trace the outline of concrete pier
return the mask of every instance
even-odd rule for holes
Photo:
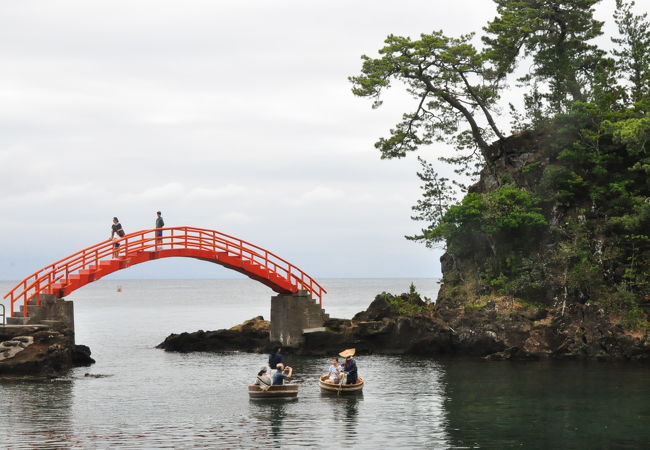
[[[322,327],[324,323],[329,317],[316,301],[311,298],[310,294],[306,291],[299,291],[295,294],[282,294],[271,297],[271,318],[270,338],[271,342],[277,342],[286,347],[296,347],[304,342],[304,338],[303,334],[304,330]]]
[[[20,326],[25,326],[44,325],[56,329],[65,329],[71,334],[74,345],[74,305],[72,301],[67,301],[50,294],[41,294],[41,304],[37,305],[35,299],[30,300],[28,307],[27,305],[29,317],[23,317],[24,305],[20,305],[18,313],[15,317],[7,317],[7,326],[15,325]]]

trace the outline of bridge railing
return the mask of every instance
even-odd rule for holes
[[[22,280],[3,297],[11,300],[11,316],[14,316],[14,303],[18,302],[24,305],[24,316],[28,315],[27,303],[34,297],[40,305],[40,294],[53,292],[58,283],[67,283],[72,275],[81,270],[87,270],[92,266],[98,267],[101,261],[124,258],[135,253],[168,249],[194,249],[212,252],[224,252],[229,255],[238,257],[243,261],[249,261],[287,280],[299,290],[305,290],[318,299],[322,307],[322,295],[327,292],[318,282],[291,263],[271,252],[251,243],[215,230],[184,226],[138,231],[117,239],[108,239],[92,246],[88,247],[43,268]],[[163,231],[163,236],[156,236],[156,231]]]

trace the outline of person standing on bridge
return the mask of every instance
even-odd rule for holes
[[[162,228],[165,226],[164,221],[161,215],[161,211],[157,211],[157,216],[155,224],[156,232],[156,250],[158,250],[162,249],[162,237],[163,233]]]
[[[113,223],[111,227],[112,231],[111,232],[111,240],[117,240],[117,239],[125,236],[125,233],[117,217],[113,217]],[[121,243],[118,242],[114,242],[114,251],[113,255],[116,259],[118,256],[118,249]],[[115,235],[119,236],[116,239]]]

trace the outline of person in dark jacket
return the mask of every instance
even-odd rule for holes
[[[125,233],[117,217],[113,217],[113,223],[111,227],[111,240],[115,240],[125,236]],[[118,242],[114,242],[114,253],[113,255],[116,259],[118,256],[118,249],[121,243]]]
[[[276,369],[278,364],[283,363],[284,363],[283,359],[283,355],[280,353],[282,349],[278,346],[274,346],[269,356],[268,363],[271,370],[275,370]]]
[[[355,349],[347,349],[338,354],[346,359],[342,367],[347,376],[346,379],[346,384],[356,384],[358,381],[357,366],[355,361],[352,357],[355,353]]]
[[[155,224],[155,228],[157,228],[156,233],[156,250],[158,250],[162,249],[162,239],[163,231],[161,230],[165,225],[164,221],[161,215],[161,211],[157,211],[157,216]]]

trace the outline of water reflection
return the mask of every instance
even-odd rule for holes
[[[635,366],[574,362],[496,363],[472,360],[456,361],[446,363],[445,384],[448,431],[455,446],[551,448],[643,448],[650,442],[650,433],[647,426],[650,421],[650,407],[647,401],[647,378]]]
[[[268,435],[274,443],[279,444],[283,435],[283,423],[288,414],[288,406],[295,403],[299,400],[295,398],[293,399],[260,399],[250,400],[251,411],[251,415],[259,426],[268,430]],[[262,424],[268,424],[268,428],[265,426]],[[267,430],[259,430],[261,432]]]
[[[68,448],[75,438],[71,418],[71,408],[73,400],[73,393],[74,381],[70,379],[55,379],[51,380],[35,379],[5,379],[0,379],[0,397],[2,404],[0,411],[0,441],[4,448],[18,446],[27,444],[36,448],[46,446],[50,448]]]
[[[323,397],[329,397],[329,402],[332,409],[332,417],[335,423],[342,423],[343,435],[346,439],[356,439],[357,434],[359,407],[359,403],[363,398],[362,394],[358,394],[350,396],[338,396],[330,394],[322,394]]]
[[[270,424],[271,436],[276,442],[281,435],[282,424],[285,414],[285,410],[286,406],[282,404],[278,404],[276,405],[272,405],[271,410]]]

